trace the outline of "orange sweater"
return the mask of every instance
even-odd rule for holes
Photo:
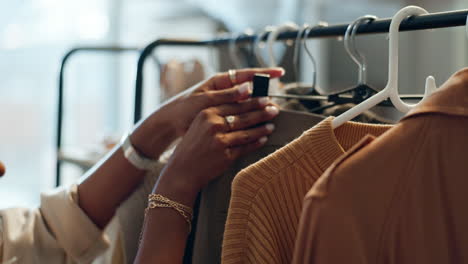
[[[222,263],[228,264],[233,263],[291,263],[298,224],[304,196],[314,183],[333,162],[367,134],[378,136],[390,128],[390,125],[374,125],[351,122],[346,123],[334,131],[331,126],[331,116],[320,123],[286,146],[240,172],[235,178],[232,185],[232,193],[224,236],[222,252]]]
[[[410,112],[395,126],[377,139],[368,138],[334,163],[321,177],[306,196],[300,222],[293,263],[300,264],[340,263],[353,264],[417,264],[468,263],[468,218],[467,201],[468,171],[468,68],[457,73],[428,98]]]

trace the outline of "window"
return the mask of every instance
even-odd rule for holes
[[[57,96],[57,82],[60,59],[69,48],[78,43],[110,43],[111,29],[109,10],[111,1],[103,0],[25,0],[21,1],[0,1],[0,121],[1,125],[0,138],[0,158],[7,166],[7,173],[0,181],[0,207],[37,205],[39,200],[39,192],[53,187],[55,182],[55,128]],[[91,77],[96,85],[105,86],[109,80],[108,75],[95,74]],[[90,63],[85,74],[93,73],[99,69],[99,63]],[[102,90],[81,89],[91,97],[98,97]],[[84,73],[69,74],[72,79],[79,80]]]

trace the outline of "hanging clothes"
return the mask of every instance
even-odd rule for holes
[[[189,61],[183,62],[176,60],[171,60],[164,64],[160,66],[160,89],[162,93],[161,98],[161,102],[168,99],[189,88],[205,79],[205,71],[203,66],[200,61],[195,59]]]
[[[468,212],[466,208],[466,197],[468,182],[468,164],[467,160],[468,138],[468,69],[464,69],[454,75],[440,88],[419,106],[410,111],[401,122],[377,139],[370,135],[344,156],[335,162],[306,195],[296,244],[293,263],[344,263],[355,264],[385,263],[390,264],[423,263],[427,264],[454,263],[468,263],[468,227]]]
[[[231,184],[233,179],[238,172],[272,153],[300,136],[304,131],[322,121],[325,117],[317,115],[301,112],[282,110],[278,116],[272,121],[276,128],[264,147],[238,160],[228,171],[205,187],[202,192],[193,253],[192,263],[196,264],[213,263],[221,263],[221,248],[231,193]]]
[[[125,261],[124,263],[133,263],[136,257],[139,245],[139,240],[143,225],[145,208],[147,207],[148,196],[152,191],[162,171],[167,163],[161,159],[160,159],[151,170],[146,173],[142,183],[138,187],[119,207],[116,212],[116,218],[118,222],[118,226],[115,227],[119,229],[120,235]],[[119,252],[115,252],[113,255],[117,254]]]
[[[352,120],[353,121],[365,123],[386,124],[394,124],[397,122],[396,121],[381,116],[369,110],[368,110],[359,115]],[[341,104],[343,105],[338,105],[324,110],[322,115],[329,116],[338,116],[342,114],[350,109],[356,105],[354,104]]]
[[[333,130],[331,124],[333,117],[329,117],[307,131],[299,138],[262,160],[241,171],[235,178],[232,185],[232,193],[224,236],[222,252],[222,263],[289,263],[292,259],[297,227],[301,210],[303,197],[325,170],[337,159],[367,134],[378,136],[390,129],[391,125],[364,124],[353,122],[346,123],[337,129]]]

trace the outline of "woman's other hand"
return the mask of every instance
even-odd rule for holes
[[[252,98],[241,102],[210,107],[197,114],[192,124],[174,152],[159,180],[155,192],[168,196],[188,205],[192,204],[197,193],[207,184],[216,177],[223,173],[236,159],[263,146],[267,141],[267,137],[273,132],[274,126],[267,122],[274,118],[279,112],[278,108],[270,103],[269,98]],[[232,88],[240,91],[245,90],[248,82],[238,87]],[[228,123],[228,119],[233,120]]]
[[[252,81],[255,74],[260,73],[269,74],[272,78],[281,77],[284,73],[283,68],[269,68],[265,69],[245,69],[236,71],[236,83],[232,83],[228,73],[220,73],[197,85],[176,96],[167,102],[160,110],[167,111],[174,120],[173,124],[178,137],[184,135],[197,114],[204,109],[223,104],[234,103],[248,98],[250,94],[245,90],[231,89],[236,85]]]

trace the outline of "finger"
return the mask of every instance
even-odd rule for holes
[[[209,91],[202,93],[198,95],[203,102],[205,107],[210,107],[219,105],[236,103],[240,101],[248,99],[250,96],[250,83],[243,83],[243,84],[227,89],[216,91]]]
[[[269,123],[270,124],[262,125],[262,126],[245,130],[241,130],[224,134],[224,138],[227,146],[232,147],[249,144],[257,141],[261,138],[269,135],[273,132],[275,127],[273,124]]]
[[[251,98],[247,100],[238,103],[221,105],[214,107],[215,113],[221,116],[236,115],[256,110],[260,110],[264,109],[267,105],[273,105],[272,101],[267,97],[262,97],[258,98]]]
[[[210,79],[208,86],[213,88],[215,90],[219,90],[226,89],[238,84],[252,81],[255,74],[266,74],[270,75],[270,78],[277,78],[283,76],[285,72],[283,68],[252,68],[246,69],[236,70],[236,83],[232,83],[228,73],[227,72],[221,73]]]
[[[258,124],[263,123],[269,121],[279,114],[279,109],[275,106],[267,106],[264,110],[250,112],[235,116],[234,117],[233,121],[229,122],[230,130],[233,131],[249,128]]]
[[[228,157],[229,159],[234,160],[235,160],[256,150],[257,150],[263,146],[264,146],[268,139],[267,137],[263,137],[258,140],[249,144],[235,147],[231,148],[230,147],[228,153],[227,151]]]

